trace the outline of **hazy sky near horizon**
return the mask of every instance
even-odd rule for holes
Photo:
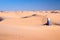
[[[23,10],[23,11],[26,10],[60,10],[60,0],[0,0],[0,10],[6,11],[4,10],[8,11],[12,11]]]

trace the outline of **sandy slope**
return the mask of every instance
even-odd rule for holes
[[[46,17],[43,15],[37,15],[36,13],[36,16],[31,16],[34,15],[30,12],[26,12],[22,13],[14,13],[16,14],[12,13],[0,13],[1,15],[0,16],[5,19],[1,22],[0,21],[1,26],[3,24],[9,24],[16,25],[20,25],[24,26],[27,25],[28,27],[28,25],[32,26],[41,25],[45,24],[47,21],[47,17]],[[26,18],[25,19],[25,17],[26,17]]]
[[[60,14],[56,13],[58,14],[54,14],[50,13],[47,15],[51,20],[51,23],[56,24],[60,24]]]
[[[2,24],[7,25],[7,24],[10,25],[15,25],[26,26],[24,25],[29,26],[36,26],[45,24],[47,19],[44,19],[46,18],[42,16],[40,17],[38,16],[36,17],[24,18],[18,18],[20,19],[17,18],[5,19],[4,20],[0,22],[0,25],[4,25]],[[36,22],[36,20],[37,20],[37,21]]]
[[[23,11],[25,12],[21,11],[16,11],[18,12],[0,12],[0,17],[4,18],[2,19],[4,20],[0,21],[0,40],[60,40],[60,25],[59,27],[60,23],[60,11],[55,12],[57,11],[54,12],[50,11]],[[47,22],[47,18],[50,18],[51,20],[51,24],[53,24],[49,26],[43,25]],[[37,14],[35,16],[32,14]],[[51,12],[52,12],[52,13],[51,14]],[[58,25],[55,25],[56,24]]]
[[[7,25],[1,25],[0,28],[0,40],[60,40],[60,26],[53,25],[49,26],[38,26],[40,27],[36,26],[32,27],[33,26],[23,26],[25,27],[19,26],[15,26],[9,25],[11,26]]]

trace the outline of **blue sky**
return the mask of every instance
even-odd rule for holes
[[[7,11],[12,11],[23,10],[21,11],[28,10],[60,10],[60,0],[0,0],[0,10]]]

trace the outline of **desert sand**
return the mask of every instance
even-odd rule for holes
[[[0,12],[0,18],[2,18],[2,20],[0,22],[0,40],[60,40],[60,10],[53,10],[55,11],[50,10],[48,11],[17,11],[13,12],[11,11],[7,12],[9,11],[4,12]],[[43,25],[47,23],[47,18],[50,18],[51,22],[51,24],[49,25]]]

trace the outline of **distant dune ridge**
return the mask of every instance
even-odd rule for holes
[[[22,26],[24,24],[25,25],[29,25],[27,24],[31,25],[29,24],[34,25],[42,25],[46,23],[47,22],[47,18],[50,18],[51,20],[51,24],[60,24],[60,10],[51,10],[49,11],[14,11],[16,12],[10,11],[11,12],[5,11],[7,12],[1,11],[0,13],[0,17],[4,18],[4,19],[8,19],[8,21],[11,19],[15,19],[13,20],[18,19],[20,19],[16,21],[21,21]],[[18,24],[20,24],[19,22]],[[3,20],[3,21],[4,21],[5,20]],[[31,22],[33,23],[30,23]]]

